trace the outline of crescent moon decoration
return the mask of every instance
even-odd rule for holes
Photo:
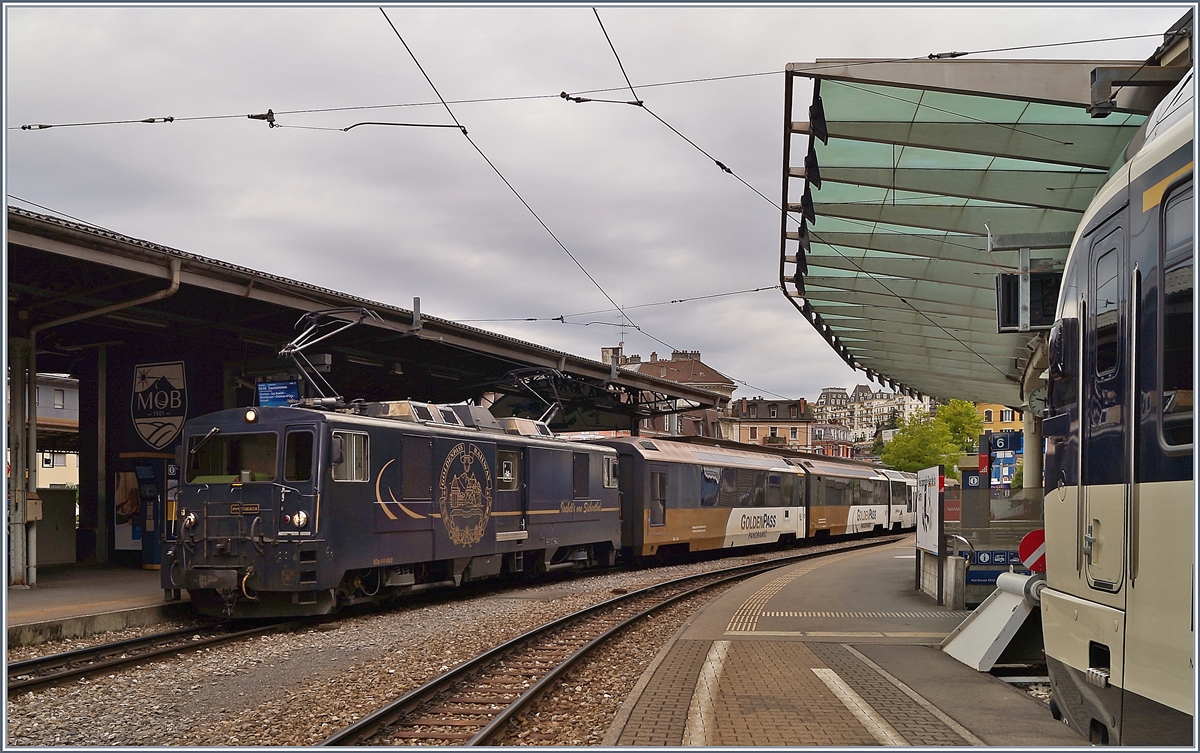
[[[392,520],[399,520],[390,510],[386,502],[382,499],[380,491],[380,485],[384,471],[395,461],[395,457],[386,463],[380,470],[377,479],[375,487],[377,502],[382,508],[385,514]],[[416,513],[397,500],[389,486],[389,496],[392,503],[397,505],[408,517],[415,519],[425,519],[424,515]]]
[[[382,496],[379,496],[379,482],[383,480],[383,471],[388,470],[388,466],[396,462],[396,457],[383,464],[383,468],[379,468],[379,474],[376,478],[376,500],[381,508],[383,506],[383,513],[394,521],[399,519],[388,509],[388,505],[384,504]],[[391,495],[391,490],[389,487],[388,494]]]

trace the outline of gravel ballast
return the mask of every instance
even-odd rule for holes
[[[8,698],[8,746],[82,745],[310,745],[474,655],[548,621],[612,597],[614,589],[632,590],[677,577],[777,557],[779,552],[652,569],[621,571],[516,589],[498,589],[490,594],[435,604],[400,606],[383,613],[351,617],[303,632],[274,634],[207,649],[62,686]],[[627,660],[615,658],[622,650],[610,647],[571,673],[588,672],[587,678],[550,693],[533,712],[535,721],[521,743],[596,744],[642,670],[674,629],[655,620],[683,620],[709,596],[695,604],[670,607],[644,627],[625,632]],[[555,732],[533,731],[559,696],[566,700],[575,686],[592,691],[601,688],[593,720],[554,724]],[[34,647],[38,654],[80,648],[84,643],[78,640]],[[93,637],[97,643],[118,639],[116,633]],[[654,637],[642,646],[642,632]],[[18,650],[12,650],[8,660],[17,661]],[[829,545],[807,549],[818,553]]]

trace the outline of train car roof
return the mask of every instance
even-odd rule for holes
[[[698,446],[682,442],[664,441],[660,438],[618,437],[610,439],[597,440],[596,444],[603,444],[610,447],[626,447],[647,460],[658,460],[672,462],[731,465],[768,469],[787,469],[794,468],[799,471],[805,470],[800,466],[792,463],[780,456],[756,451],[714,446]]]
[[[885,478],[879,474],[883,469],[872,467],[854,466],[841,463],[834,463],[823,460],[807,459],[800,461],[800,465],[816,475],[847,476],[861,478],[873,478],[878,479]]]
[[[292,407],[256,407],[260,417],[258,421],[250,423],[238,418],[248,409],[244,407],[219,411],[189,419],[184,426],[190,428],[198,425],[201,429],[214,424],[222,426],[239,423],[238,431],[272,430],[301,423],[322,422],[340,426],[355,426],[393,429],[415,434],[448,435],[481,441],[564,450],[579,447],[585,447],[603,452],[616,452],[612,448],[590,443],[571,442],[565,439],[496,432],[444,423],[430,423],[323,410]]]

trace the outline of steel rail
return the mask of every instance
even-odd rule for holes
[[[185,653],[206,647],[267,633],[296,627],[307,622],[313,622],[312,617],[299,620],[284,621],[228,633],[223,633],[195,640],[184,637],[229,628],[228,623],[165,632],[36,658],[10,664],[7,669],[7,688],[10,695],[17,692],[27,692],[118,668],[145,663],[158,658]],[[151,647],[164,641],[176,641],[169,645],[140,651],[144,647]],[[57,672],[28,676],[60,667],[69,667]],[[105,660],[103,657],[120,652],[120,656]]]
[[[318,746],[345,746],[361,744],[381,731],[494,662],[571,624],[622,604],[674,586],[703,579],[717,579],[691,589],[672,595],[611,627],[578,648],[502,709],[496,712],[492,720],[481,724],[482,729],[463,744],[469,746],[488,745],[499,735],[510,720],[547,690],[573,664],[629,625],[676,601],[733,580],[767,572],[796,562],[842,552],[868,548],[893,543],[903,537],[888,536],[820,552],[804,552],[790,556],[691,575],[646,587],[591,606],[532,629],[470,659],[416,688],[321,741]]]

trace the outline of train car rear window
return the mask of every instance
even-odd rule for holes
[[[1193,244],[1193,193],[1190,185],[1167,200],[1163,221],[1163,259],[1161,343],[1161,423],[1162,439],[1166,445],[1179,447],[1192,444],[1194,414],[1193,409]]]
[[[665,514],[667,495],[667,474],[663,472],[651,472],[651,480],[649,519],[650,526],[665,526]]]
[[[276,477],[276,463],[278,436],[272,432],[245,434],[215,434],[208,438],[197,436],[190,438],[186,482],[193,483],[273,482]]]
[[[311,480],[313,461],[313,433],[309,431],[295,431],[286,435],[285,447],[284,480],[298,482]]]
[[[590,497],[590,456],[586,453],[574,453],[573,458],[573,496],[577,499]]]
[[[333,481],[343,481],[360,482],[369,480],[369,449],[368,436],[364,434],[338,431],[333,431],[335,447],[340,437],[342,446],[342,462],[333,466]]]

